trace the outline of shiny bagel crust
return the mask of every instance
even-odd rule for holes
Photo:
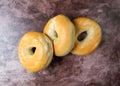
[[[73,21],[75,25],[75,29],[76,37],[75,45],[72,51],[73,54],[82,55],[86,55],[92,52],[97,48],[100,43],[102,36],[101,28],[98,23],[97,23],[93,20],[89,18],[84,17],[80,17],[80,18],[73,19],[75,20]],[[87,33],[87,34],[86,38],[81,41],[78,40],[78,36],[82,33],[86,31]]]
[[[46,24],[44,29],[44,33],[50,37],[52,41],[54,46],[55,54],[57,56],[63,56],[69,53],[72,49],[74,45],[75,39],[75,29],[74,25],[70,20],[69,18],[63,15],[58,15],[54,17],[49,20],[47,24]]]
[[[51,40],[43,33],[37,32],[29,32],[27,33],[21,38],[18,49],[18,53],[21,64],[28,70],[34,72],[41,70],[47,67],[50,63],[53,57],[53,48]],[[34,47],[34,51],[32,50]]]

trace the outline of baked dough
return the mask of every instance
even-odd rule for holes
[[[45,68],[49,65],[53,57],[53,48],[51,40],[43,33],[37,32],[29,32],[25,34],[21,39],[19,45],[18,52],[20,61],[24,67],[28,70],[33,72],[44,69]]]
[[[50,19],[46,25],[45,24],[44,33],[46,34],[50,37],[52,41],[54,46],[55,54],[57,56],[63,56],[69,53],[69,51],[70,53],[73,47],[74,47],[75,37],[75,29],[74,25],[70,20],[69,18],[63,15],[58,15]]]
[[[98,46],[100,44],[102,33],[101,32],[101,28],[98,23],[97,23],[93,20],[85,17],[82,17],[74,19],[74,23],[76,28],[75,27],[76,34],[76,38],[75,45],[72,51],[73,54],[81,55],[85,55],[90,53],[94,51]],[[86,36],[83,40],[79,40],[79,38],[78,37],[84,32],[86,32]]]

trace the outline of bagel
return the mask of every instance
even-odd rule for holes
[[[75,45],[72,51],[73,54],[82,55],[86,55],[92,52],[97,48],[100,43],[102,37],[101,37],[102,35],[101,28],[98,23],[97,23],[93,20],[89,18],[83,17],[79,18],[74,19],[74,21],[73,21],[75,26],[76,38]],[[79,36],[83,34],[81,33],[86,33],[86,37],[84,39],[80,40],[79,41]]]
[[[63,56],[69,53],[69,51],[70,53],[73,47],[74,47],[75,37],[75,29],[74,25],[70,20],[69,18],[63,15],[58,15],[54,17],[49,20],[47,24],[46,24],[43,32],[50,37],[52,41],[54,46],[55,54],[57,56]]]
[[[28,70],[34,72],[41,70],[47,67],[50,63],[53,57],[53,48],[51,40],[43,33],[35,32],[29,32],[27,33],[21,38],[18,49],[18,53],[21,64]]]

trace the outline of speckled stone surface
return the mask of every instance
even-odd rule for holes
[[[0,0],[0,86],[120,86],[120,0]],[[34,73],[25,70],[20,63],[19,60],[17,52],[18,45],[19,41],[23,34],[24,34],[29,31],[43,31],[44,26],[48,20],[50,18],[56,15],[61,13],[67,15],[72,20],[77,17],[79,17],[84,16],[89,17],[95,20],[101,25],[103,33],[102,40],[101,44],[100,44],[99,48],[92,53],[88,55],[84,56],[78,56],[70,54],[67,55],[62,58],[54,58],[53,61],[50,66],[46,69],[45,70]]]

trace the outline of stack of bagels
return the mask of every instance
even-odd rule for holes
[[[78,55],[86,55],[92,52],[97,48],[100,43],[102,35],[101,30],[101,28],[98,23],[97,23],[93,20],[89,18],[84,17],[80,17],[73,20],[73,22],[71,22],[71,21],[68,17],[61,14],[62,15],[58,15],[50,19],[45,26],[44,29],[43,33],[39,32],[29,32],[24,35],[21,39],[19,44],[18,53],[21,64],[28,70],[34,72],[41,70],[47,67],[51,62],[53,58],[53,55],[58,56],[64,56],[70,53]]]

